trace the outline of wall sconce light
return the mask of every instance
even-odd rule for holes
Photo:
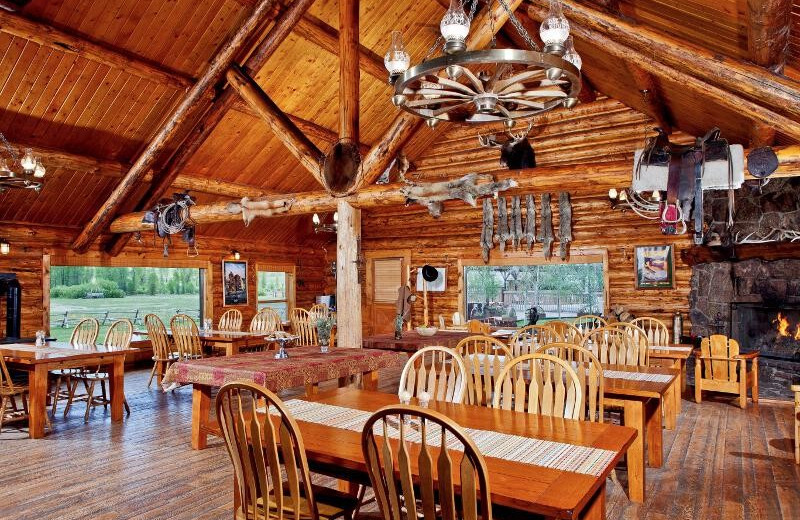
[[[608,192],[608,197],[611,209],[620,209],[623,213],[629,208],[640,217],[648,219],[657,219],[661,217],[661,201],[665,199],[660,191],[654,191],[649,196],[645,193],[638,193],[629,188],[620,188],[622,189],[611,188]]]
[[[338,228],[338,212],[333,213],[333,221],[331,224],[327,224],[323,223],[320,217],[317,213],[314,213],[312,217],[312,221],[315,233],[326,232],[336,233]]]
[[[239,251],[237,250],[232,250],[232,254],[234,259],[236,260],[240,260],[241,256]]]
[[[0,239],[0,254],[4,255],[8,255],[10,252],[10,244],[8,241],[4,239]]]

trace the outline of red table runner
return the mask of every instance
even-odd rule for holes
[[[188,384],[201,384],[218,387],[231,382],[243,382],[259,384],[275,392],[286,389],[386,368],[399,367],[405,364],[407,357],[400,353],[368,349],[333,348],[326,354],[322,354],[317,346],[288,348],[290,357],[286,359],[274,359],[274,351],[249,353],[226,357],[213,357],[174,363],[167,372],[162,383],[165,387],[173,383]]]

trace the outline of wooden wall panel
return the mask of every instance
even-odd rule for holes
[[[34,337],[36,331],[42,329],[43,320],[42,257],[41,252],[14,252],[6,256],[0,256],[0,272],[7,273],[16,273],[22,289],[22,313],[21,336],[26,337]],[[0,302],[0,337],[6,337],[6,304],[4,296]]]

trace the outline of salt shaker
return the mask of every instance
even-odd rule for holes
[[[423,391],[418,395],[419,405],[423,408],[427,408],[430,401],[431,397],[429,393],[425,391]]]
[[[410,404],[411,396],[410,392],[404,390],[399,393],[399,395],[400,403],[404,405],[409,405]]]
[[[41,347],[45,346],[45,332],[41,330],[37,330],[39,331],[36,331],[35,342],[35,346],[37,347]]]

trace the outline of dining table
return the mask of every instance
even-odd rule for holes
[[[408,331],[403,331],[401,338],[395,338],[394,333],[379,334],[365,337],[361,340],[364,348],[403,352],[411,355],[420,349],[430,345],[442,346],[454,349],[461,340],[474,334],[470,333],[465,330],[457,330],[441,329],[432,335],[421,335],[416,330]]]
[[[662,402],[664,407],[672,407],[675,399],[675,393],[679,393],[679,369],[660,367],[603,364],[604,386],[604,404],[606,409],[615,407],[623,411],[623,424],[636,429],[639,434],[628,450],[627,462],[628,470],[629,498],[635,502],[642,503],[645,499],[645,444],[647,451],[647,465],[656,468],[663,466],[663,441]],[[665,413],[669,417],[671,412]]]
[[[259,347],[269,343],[265,338],[270,334],[266,332],[236,331],[207,330],[199,330],[199,336],[202,346],[213,351],[224,351],[226,356],[230,356],[238,354],[245,348]],[[147,331],[137,331],[136,334],[142,335],[146,335]],[[167,335],[171,338],[173,332],[167,328]]]
[[[547,518],[592,519],[605,519],[606,480],[609,474],[638,436],[633,428],[606,423],[571,420],[470,405],[431,401],[428,406],[454,420],[472,436],[485,458],[493,506],[507,518],[529,518],[533,512]],[[312,471],[340,479],[349,479],[368,484],[367,471],[361,445],[361,428],[370,414],[384,406],[398,404],[397,395],[352,388],[342,388],[284,402],[299,426]],[[517,455],[495,448],[505,440],[530,447]]]
[[[365,389],[377,389],[379,370],[389,368],[401,368],[408,359],[404,353],[360,348],[333,348],[322,354],[319,346],[306,346],[287,349],[289,358],[277,359],[273,351],[246,353],[223,357],[212,357],[175,362],[169,368],[161,384],[165,391],[179,385],[191,384],[193,388],[192,431],[191,445],[194,450],[205,449],[209,434],[218,435],[219,431],[210,417],[212,390],[228,383],[239,382],[259,384],[276,393],[290,388],[304,387],[307,395],[317,394],[319,383],[335,379],[341,387],[347,384],[352,376],[361,375],[362,384]]]
[[[111,406],[111,422],[121,422],[123,418],[124,384],[124,367],[125,357],[131,350],[127,348],[106,347],[97,345],[91,346],[73,346],[68,343],[49,343],[45,346],[39,347],[32,343],[0,344],[0,353],[8,367],[28,372],[29,390],[29,437],[35,439],[45,437],[46,407],[49,386],[48,375],[50,371],[76,368],[104,366],[108,369]]]
[[[686,371],[686,365],[688,358],[692,355],[694,348],[692,344],[668,344],[660,345],[656,344],[649,347],[649,358],[654,361],[663,366],[668,366],[680,369],[680,383],[681,393],[685,392],[687,384]],[[678,411],[680,411],[680,400],[678,403]]]

